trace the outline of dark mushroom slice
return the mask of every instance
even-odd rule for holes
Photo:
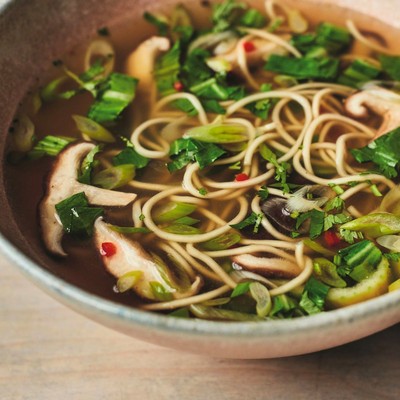
[[[55,207],[61,201],[77,193],[84,192],[90,204],[106,206],[126,206],[136,198],[136,194],[103,189],[78,182],[78,172],[83,158],[96,146],[88,142],[81,142],[72,144],[63,150],[57,157],[48,178],[45,194],[39,205],[39,214],[40,222],[44,244],[50,253],[60,256],[67,256],[61,243],[64,232],[62,226],[59,222]]]
[[[382,122],[374,139],[375,139],[399,127],[400,125],[400,109],[399,96],[388,90],[377,87],[373,89],[361,91],[354,94],[347,99],[345,103],[345,111],[351,116],[357,118],[363,118],[367,117],[369,113],[368,110],[382,117]]]
[[[235,269],[237,268],[253,272],[268,278],[287,278],[289,279],[294,278],[301,273],[300,267],[295,263],[285,259],[273,257],[271,258],[256,256],[252,254],[242,254],[231,257]]]
[[[94,227],[94,236],[95,244],[101,253],[103,243],[112,243],[114,250],[112,255],[103,255],[102,260],[107,271],[117,278],[121,278],[132,272],[139,272],[139,277],[132,287],[133,291],[142,298],[153,301],[161,301],[189,297],[199,292],[203,282],[200,276],[196,276],[193,282],[188,281],[188,284],[178,283],[174,273],[162,262],[153,255],[147,252],[137,241],[131,240],[119,233],[111,229],[109,225],[100,218],[96,220]]]

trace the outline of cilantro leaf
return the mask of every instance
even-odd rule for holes
[[[400,160],[400,127],[399,127],[378,138],[364,147],[359,149],[351,149],[350,151],[353,156],[359,163],[372,162],[376,164],[380,172],[390,179],[398,176],[398,171]]]
[[[262,221],[264,215],[262,213],[258,214],[254,212],[252,212],[248,217],[239,223],[230,225],[232,227],[239,230],[243,229],[249,226],[253,226],[253,233],[258,233],[259,227]]]

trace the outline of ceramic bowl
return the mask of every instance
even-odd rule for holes
[[[218,357],[243,358],[270,358],[308,353],[340,345],[361,338],[388,327],[400,321],[400,291],[387,294],[376,299],[346,308],[317,315],[293,320],[251,323],[228,323],[208,321],[179,319],[142,311],[115,303],[85,291],[61,278],[47,267],[43,251],[31,232],[26,232],[14,214],[5,189],[3,168],[0,168],[0,249],[27,277],[53,297],[80,313],[100,323],[131,336],[163,346]],[[31,87],[53,59],[61,56],[64,51],[95,32],[97,28],[112,23],[129,13],[131,20],[140,21],[144,10],[168,9],[176,1],[170,0],[157,1],[131,0],[60,0],[56,2],[47,0],[2,0],[0,4],[0,152],[3,167],[7,132],[18,104],[27,90]],[[312,0],[299,2],[285,1],[305,10],[310,15],[335,15],[337,20],[344,20],[353,9],[365,15],[353,17],[363,26],[372,29],[385,29],[385,24],[400,29],[400,10],[396,0]],[[190,0],[184,2],[190,9],[201,8],[201,0]],[[333,10],[339,6],[343,8],[338,12]]]

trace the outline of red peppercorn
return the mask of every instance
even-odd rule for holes
[[[256,48],[256,47],[253,42],[248,41],[244,41],[246,42],[243,42],[243,47],[246,53],[249,53],[257,49]]]
[[[110,257],[116,254],[117,250],[117,249],[114,243],[110,242],[105,242],[101,244],[100,253],[101,255],[106,257]]]
[[[184,87],[185,86],[181,83],[183,82],[177,81],[173,83],[175,84],[173,85],[175,90],[179,92],[179,91],[183,91]]]
[[[330,247],[334,247],[340,244],[341,242],[341,240],[337,233],[331,230],[324,232],[324,240],[326,244]]]
[[[236,175],[235,176],[235,181],[245,181],[249,179],[249,176],[245,173],[240,173]]]

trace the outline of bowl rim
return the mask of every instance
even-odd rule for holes
[[[298,333],[318,330],[332,325],[353,323],[367,319],[382,312],[388,313],[389,311],[400,310],[400,291],[394,291],[366,301],[343,308],[308,316],[286,320],[272,320],[252,322],[234,322],[212,321],[197,319],[173,318],[169,316],[139,309],[111,301],[82,289],[58,277],[35,262],[16,247],[0,232],[0,251],[36,284],[44,289],[64,298],[75,304],[84,305],[86,309],[110,316],[129,324],[134,323],[142,326],[155,328],[170,332],[194,333],[198,335],[225,336],[236,337],[240,336],[253,337],[259,337],[267,335],[278,336],[292,334],[294,330]]]

